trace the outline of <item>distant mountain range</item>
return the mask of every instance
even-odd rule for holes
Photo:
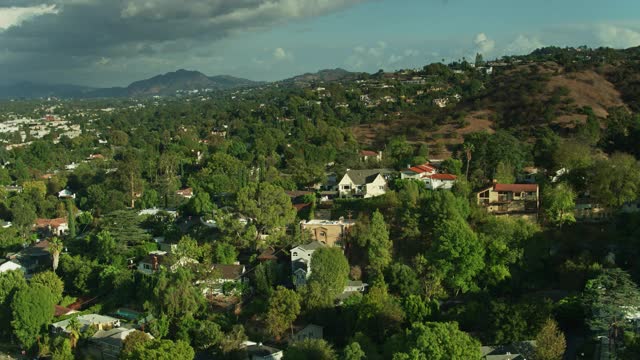
[[[33,98],[50,97],[75,98],[122,97],[145,97],[157,95],[173,95],[180,90],[184,91],[205,89],[216,90],[225,90],[256,86],[264,83],[225,75],[209,77],[200,72],[181,69],[174,72],[158,75],[148,79],[134,82],[127,87],[95,88],[83,86],[60,84],[41,84],[29,82],[23,82],[7,86],[0,86],[0,98]]]
[[[125,87],[101,88],[63,84],[45,84],[29,82],[23,82],[5,86],[0,86],[0,98],[38,98],[49,97],[72,98],[131,97],[146,97],[158,95],[163,96],[174,95],[179,91],[186,91],[207,89],[214,90],[227,90],[259,86],[266,83],[226,75],[208,76],[198,71],[192,71],[182,69],[157,76],[144,80],[136,81]],[[359,73],[353,73],[343,69],[335,69],[331,70],[322,70],[316,73],[308,73],[280,81],[285,84],[296,85],[306,84],[314,82],[325,82],[346,80],[356,78]]]

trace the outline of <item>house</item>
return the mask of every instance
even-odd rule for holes
[[[490,213],[495,215],[518,216],[536,220],[539,207],[539,186],[536,184],[504,184],[494,183],[492,186],[477,193],[477,204],[485,208]]]
[[[427,188],[433,190],[437,190],[441,189],[450,190],[457,181],[457,176],[450,174],[435,174],[429,175],[425,178],[425,183]]]
[[[269,247],[263,251],[258,255],[257,260],[261,262],[273,261],[277,261],[278,259],[277,252],[278,252],[275,248],[271,247]]]
[[[300,341],[308,339],[323,339],[323,327],[318,325],[313,324],[309,324],[303,327],[299,326],[294,326],[294,333],[286,340],[289,344]]]
[[[279,360],[283,358],[283,351],[272,347],[250,341],[244,341],[240,348],[246,352],[246,360]]]
[[[0,259],[0,273],[16,270],[21,270],[22,272],[26,272],[26,270],[23,266],[18,263],[14,261],[2,259]]]
[[[26,247],[16,254],[9,254],[6,258],[20,264],[22,266],[29,272],[40,267],[50,267],[52,262],[51,255],[49,251],[49,242],[48,240],[38,241],[31,246]]]
[[[407,179],[420,180],[425,181],[429,175],[433,175],[437,173],[437,169],[432,165],[428,163],[423,164],[415,166],[411,167],[411,166],[400,172],[401,179]]]
[[[378,196],[385,194],[388,187],[388,180],[393,172],[387,169],[370,169],[368,170],[348,170],[338,184],[338,189],[340,197],[361,197],[368,198]]]
[[[613,214],[613,210],[600,204],[588,195],[584,194],[575,198],[575,205],[574,216],[577,222],[600,222],[609,219]]]
[[[377,161],[379,162],[382,161],[382,151],[377,151],[363,150],[359,152],[359,156],[361,161],[366,162],[370,160]]]
[[[108,330],[99,330],[89,339],[90,347],[92,347],[89,352],[96,353],[96,358],[108,360],[114,360],[118,359],[123,346],[124,341],[128,335],[137,330],[133,328],[116,327]],[[145,332],[149,340],[154,338],[152,335]]]
[[[298,287],[306,284],[306,281],[309,277],[311,273],[311,259],[313,254],[318,248],[325,247],[325,245],[318,241],[313,241],[311,243],[297,246],[291,250],[291,262],[294,285]]]
[[[534,167],[526,167],[522,169],[522,174],[518,177],[518,181],[524,183],[533,184],[538,182],[537,179],[538,175],[543,173],[541,169]]]
[[[181,189],[176,191],[176,194],[186,199],[191,199],[193,196],[193,189],[189,187],[190,188]]]
[[[223,289],[225,283],[235,283],[235,285],[241,285],[244,281],[243,275],[245,274],[246,270],[245,265],[235,264],[231,265],[225,264],[213,264],[211,268],[214,271],[218,273],[219,277],[212,282],[211,288],[207,287],[202,290],[207,295],[224,295]]]
[[[171,271],[176,271],[177,268],[186,266],[192,264],[197,264],[199,261],[186,257],[182,257],[177,260],[174,258],[169,258],[167,251],[152,251],[138,263],[137,270],[144,274],[150,275],[158,271],[163,267],[167,268]]]
[[[74,199],[76,198],[76,194],[67,189],[64,189],[59,192],[58,193],[58,198],[63,199]]]
[[[7,185],[4,187],[7,192],[12,193],[20,193],[23,191],[23,187],[22,186],[14,185]]]
[[[104,160],[105,157],[101,154],[97,153],[99,154],[90,154],[87,158],[87,160]]]
[[[116,318],[111,317],[97,314],[86,314],[75,317],[80,325],[80,330],[84,331],[90,327],[94,326],[98,330],[107,330],[120,327],[120,320]],[[51,328],[53,332],[58,333],[64,332],[68,332],[67,328],[72,318],[70,318],[65,320],[51,324]]]
[[[36,230],[52,236],[61,236],[65,234],[69,229],[67,220],[66,218],[44,219],[40,218],[35,220],[36,221],[34,226]]]
[[[345,220],[342,216],[338,221],[324,220],[318,220],[300,221],[301,230],[310,232],[314,240],[329,246],[343,246],[345,240],[350,228],[356,223],[352,220]]]
[[[65,169],[69,171],[72,171],[77,169],[79,165],[78,163],[72,162],[71,164],[65,165]]]
[[[342,293],[336,297],[336,301],[338,304],[342,304],[342,302],[351,296],[357,293],[363,293],[368,285],[368,284],[364,283],[361,281],[357,281],[349,280]]]
[[[437,98],[433,100],[433,104],[441,108],[442,108],[446,107],[449,101],[449,99],[447,98]]]

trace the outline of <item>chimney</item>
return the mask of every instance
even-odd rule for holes
[[[339,217],[339,222],[341,225],[344,221],[344,216],[340,216],[342,217]]]
[[[158,259],[156,255],[153,255],[152,258],[152,268],[154,271],[158,270]]]

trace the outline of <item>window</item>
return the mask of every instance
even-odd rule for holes
[[[293,252],[292,254],[295,258],[296,256],[297,258],[298,254],[297,252]]]
[[[343,190],[350,190],[350,185],[343,185]]]
[[[323,231],[322,231],[318,234],[322,237],[325,237],[326,235],[327,234]]]
[[[152,269],[150,268],[152,267],[148,264],[143,264],[143,269],[148,270]]]
[[[383,186],[379,186],[379,190],[384,190],[385,187]]]

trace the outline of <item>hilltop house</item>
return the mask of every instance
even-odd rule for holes
[[[344,246],[344,240],[349,230],[356,222],[352,220],[345,220],[342,216],[338,221],[324,220],[318,220],[300,221],[301,230],[310,232],[314,240],[329,246]]]
[[[8,254],[6,258],[20,264],[28,273],[40,268],[50,267],[52,262],[51,255],[49,251],[49,240],[44,240],[42,241],[38,241],[34,244],[23,249],[15,254]]]
[[[539,186],[536,184],[503,184],[495,183],[490,187],[477,193],[477,204],[485,208],[490,213],[495,215],[518,216],[536,220],[539,207]]]
[[[370,160],[374,160],[379,162],[382,161],[382,151],[377,151],[365,150],[361,150],[359,153],[360,160],[364,162],[366,162]]]
[[[385,194],[388,187],[388,179],[393,172],[387,169],[370,169],[368,170],[348,170],[338,184],[338,190],[340,197],[361,197],[368,198],[378,196]]]
[[[65,234],[69,230],[68,223],[66,218],[47,219],[40,218],[36,220],[34,228],[45,235],[56,236],[61,236]]]
[[[291,264],[294,284],[296,287],[301,286],[306,284],[306,281],[309,277],[311,273],[311,258],[313,254],[318,248],[325,247],[325,245],[318,241],[314,241],[308,244],[301,245],[291,249]]]
[[[74,199],[76,198],[76,194],[67,189],[64,189],[59,192],[58,193],[58,198],[63,199]]]

